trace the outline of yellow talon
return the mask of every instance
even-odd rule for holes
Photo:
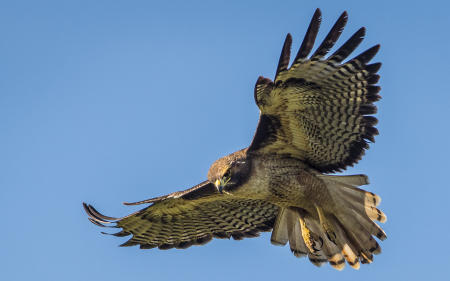
[[[321,250],[323,243],[322,239],[316,234],[312,232],[308,229],[304,220],[300,215],[299,219],[302,235],[304,241],[311,253],[315,253]],[[320,240],[321,244],[319,246],[319,242]]]

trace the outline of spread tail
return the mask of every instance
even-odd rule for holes
[[[309,213],[299,208],[281,208],[275,223],[271,239],[272,244],[284,245],[288,242],[294,255],[298,257],[307,256],[313,264],[319,266],[327,262],[336,269],[341,270],[345,267],[345,260],[353,269],[358,269],[361,263],[372,263],[374,254],[379,254],[381,250],[373,235],[381,240],[386,239],[386,233],[373,221],[386,222],[386,215],[375,207],[381,202],[380,197],[370,192],[364,191],[356,186],[368,184],[367,176],[363,175],[340,176],[330,175],[319,175],[320,179],[324,181],[337,207],[333,213],[326,212],[322,206],[316,206],[316,213]]]

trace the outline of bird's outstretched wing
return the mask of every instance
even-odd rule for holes
[[[381,63],[366,64],[377,54],[379,44],[344,63],[340,63],[348,57],[361,42],[366,30],[361,28],[333,54],[324,58],[340,36],[347,21],[347,12],[343,13],[315,52],[308,58],[313,46],[321,21],[321,13],[318,8],[315,13],[299,50],[290,68],[289,64],[292,39],[291,34],[287,35],[281,54],[274,81],[260,76],[255,86],[255,100],[260,110],[260,118],[254,138],[247,153],[262,154],[284,154],[301,160],[323,173],[339,171],[357,162],[368,147],[367,141],[373,141],[378,132],[374,126],[377,122],[376,118],[370,115],[376,113],[376,108],[373,103],[381,98],[378,94],[380,87],[374,86],[380,78],[376,73],[380,69]]]
[[[98,226],[108,226],[122,229],[119,233],[112,234],[118,237],[132,235],[131,239],[120,246],[128,246],[140,245],[143,250],[157,247],[161,249],[178,248],[186,248],[192,245],[198,245],[208,243],[213,237],[220,238],[232,238],[239,240],[245,237],[256,237],[262,231],[271,231],[279,209],[277,206],[261,200],[241,199],[228,196],[220,196],[213,184],[206,181],[190,189],[135,203],[125,203],[129,205],[150,203],[153,204],[137,212],[122,218],[115,218],[102,215],[93,206],[83,203],[84,209],[89,216],[89,220]]]

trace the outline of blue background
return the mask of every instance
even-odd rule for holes
[[[169,1],[1,1],[0,6],[0,196],[1,201],[0,266],[2,280],[247,280],[306,280],[311,278],[341,280],[357,279],[374,280],[442,280],[448,277],[450,264],[448,183],[450,86],[449,77],[450,22],[447,2],[381,1]],[[293,53],[297,50],[316,7],[322,8],[323,22],[318,39],[324,37],[341,12],[348,10],[349,22],[338,46],[361,26],[367,26],[367,36],[354,55],[377,43],[383,46],[374,61],[383,61],[380,84],[382,88],[378,117],[380,134],[362,161],[345,173],[367,173],[372,181],[368,189],[383,197],[381,208],[389,217],[384,226],[389,238],[381,244],[383,251],[372,264],[355,271],[349,267],[338,273],[328,265],[316,269],[307,259],[296,259],[287,248],[271,246],[268,232],[259,238],[240,241],[216,240],[202,247],[163,251],[116,247],[126,239],[100,235],[101,229],[88,222],[81,205],[82,200],[91,203],[107,215],[122,216],[138,209],[121,205],[122,201],[136,201],[190,187],[205,179],[209,165],[217,158],[247,146],[251,141],[258,118],[258,110],[253,100],[253,85],[260,74],[272,79],[286,32],[294,35]]]

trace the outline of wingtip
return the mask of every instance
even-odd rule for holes
[[[320,8],[317,8],[314,13],[312,18],[311,22],[318,22],[320,24],[322,20],[322,13]]]
[[[90,212],[89,211],[88,204],[84,202],[82,202],[82,205],[85,212],[89,215]]]
[[[361,42],[363,40],[366,35],[366,31],[367,31],[365,27],[362,27],[360,28],[355,32],[353,36],[360,38]]]
[[[373,53],[373,56],[380,50],[381,46],[380,44],[377,44],[373,46],[366,51],[368,52]]]
[[[316,8],[315,12],[314,13],[313,17],[319,17],[323,14],[322,13],[320,8]]]
[[[112,217],[106,216],[97,211],[93,206],[88,204],[84,202],[82,202],[82,207],[83,205],[84,210],[88,216],[88,220],[94,224],[98,226],[107,227],[112,227],[108,225],[114,223],[119,219]]]
[[[291,49],[292,41],[292,37],[290,33],[289,32],[286,36],[282,49],[279,60],[275,76],[275,80],[279,73],[283,71],[288,70],[287,69],[289,65]]]
[[[336,22],[337,24],[338,22],[341,27],[340,30],[341,33],[342,31],[346,25],[348,21],[348,15],[347,11],[344,11],[339,17],[337,21]]]
[[[366,31],[367,31],[366,27],[362,27],[356,32],[360,32],[363,33],[359,36],[364,37],[366,35]]]

